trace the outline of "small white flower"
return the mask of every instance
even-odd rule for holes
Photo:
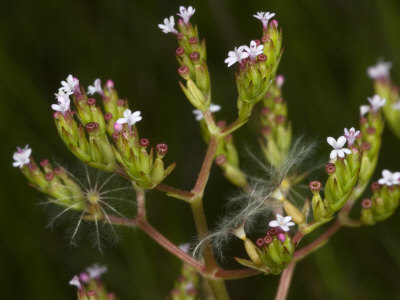
[[[257,14],[253,16],[261,21],[264,29],[265,30],[267,29],[269,20],[275,16],[275,13],[265,12],[257,12]]]
[[[186,253],[189,253],[190,248],[190,244],[189,243],[185,243],[180,245],[179,246],[180,250],[181,250]]]
[[[389,79],[390,77],[389,71],[392,66],[392,63],[390,62],[384,62],[380,61],[374,66],[368,67],[367,71],[368,75],[371,79]]]
[[[393,104],[392,108],[396,110],[400,110],[400,99],[395,103]]]
[[[380,96],[376,94],[371,98],[372,97],[368,97],[368,100],[371,106],[371,110],[374,112],[377,112],[380,108],[384,106],[386,102],[386,100],[385,98],[381,98]]]
[[[70,285],[75,286],[80,290],[82,287],[81,283],[78,276],[76,274],[69,282]]]
[[[253,60],[259,55],[263,53],[263,47],[265,47],[261,44],[257,46],[257,44],[255,41],[251,41],[250,46],[251,47],[245,46],[244,47],[244,51],[246,51],[249,55],[251,60]]]
[[[66,94],[62,91],[60,90],[58,94],[56,94],[58,104],[52,104],[51,107],[53,110],[58,111],[64,114],[68,111],[70,110],[70,102],[69,95],[71,94]]]
[[[131,128],[131,126],[138,122],[138,121],[142,120],[142,117],[140,116],[141,112],[139,111],[132,112],[130,109],[126,109],[123,114],[124,117],[117,120],[116,123],[121,125],[124,124],[128,124],[128,127]]]
[[[103,95],[103,90],[101,86],[101,81],[98,77],[94,82],[94,84],[93,86],[89,85],[88,88],[88,94],[90,95],[94,95],[96,92],[100,94],[101,95]]]
[[[76,78],[74,78],[71,74],[67,77],[66,81],[61,81],[62,86],[59,90],[59,91],[63,91],[67,94],[72,94],[74,90],[79,84],[79,80]]]
[[[384,185],[390,186],[400,184],[400,172],[395,172],[393,173],[386,169],[382,171],[382,174],[383,178],[379,179],[378,182],[379,184]]]
[[[101,266],[97,264],[95,264],[90,267],[87,268],[86,271],[90,278],[92,279],[96,279],[100,278],[101,275],[107,272],[107,267],[105,266]]]
[[[232,51],[229,51],[228,54],[228,58],[226,58],[224,62],[228,64],[228,68],[229,67],[235,63],[237,62],[241,63],[242,59],[249,57],[249,53],[245,52],[244,50],[244,46],[240,46],[239,48],[235,47],[236,48]]]
[[[195,116],[196,121],[201,121],[204,117],[202,111],[196,109],[192,111]],[[220,107],[222,106],[211,103],[210,107],[209,109],[211,113],[219,111],[222,108]]]
[[[168,18],[166,18],[164,20],[164,24],[158,24],[158,26],[162,31],[163,33],[167,33],[165,34],[172,32],[170,33],[178,34],[178,32],[174,27],[175,23],[174,18],[173,16],[170,16],[169,21]]]
[[[24,165],[29,164],[32,151],[29,147],[29,145],[26,145],[24,149],[22,149],[19,147],[17,147],[17,151],[13,154],[14,163],[13,161],[13,167],[17,167],[22,168]]]
[[[288,216],[284,217],[282,215],[278,214],[276,214],[276,220],[270,221],[269,224],[270,227],[280,227],[283,231],[287,232],[290,230],[289,226],[293,226],[296,224],[293,222],[291,222],[292,218],[292,216]]]
[[[361,106],[360,107],[360,115],[363,116],[371,110],[371,107],[368,105],[363,105]]]
[[[344,135],[346,138],[349,146],[352,146],[354,143],[355,139],[359,136],[360,132],[358,129],[357,132],[353,126],[349,131],[347,128],[344,128]]]
[[[176,14],[182,18],[185,24],[188,24],[189,20],[194,13],[195,13],[195,8],[194,10],[192,6],[189,6],[186,10],[186,8],[182,6],[181,5],[179,9],[180,13]]]
[[[338,157],[340,158],[344,158],[345,156],[345,154],[350,154],[352,153],[350,149],[344,148],[343,147],[347,141],[345,136],[341,136],[336,140],[332,137],[328,137],[327,140],[328,144],[332,146],[335,149],[331,151],[330,155],[330,159],[334,159]]]

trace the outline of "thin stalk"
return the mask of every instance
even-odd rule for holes
[[[278,288],[277,293],[275,297],[275,300],[285,300],[287,297],[289,289],[293,275],[296,264],[296,261],[292,261],[288,266],[282,273],[280,279]]]

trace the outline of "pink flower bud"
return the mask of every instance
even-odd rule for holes
[[[321,188],[321,182],[319,181],[312,181],[309,183],[309,187],[312,192],[315,193],[319,192]]]
[[[47,181],[51,181],[54,177],[54,174],[51,172],[49,172],[45,174],[45,178]]]
[[[184,55],[185,53],[184,48],[180,46],[180,47],[177,48],[175,52],[177,56],[181,56],[180,57]]]
[[[196,63],[197,62],[198,62],[200,58],[200,54],[196,51],[194,51],[189,55],[191,56],[189,56],[192,61]]]
[[[156,145],[156,151],[158,155],[162,157],[168,152],[168,148],[167,144],[163,143],[161,143]]]
[[[272,237],[270,235],[266,235],[264,238],[265,245],[266,243],[267,245],[271,243],[272,241]]]
[[[94,98],[90,98],[87,100],[87,104],[91,106],[96,104],[96,99]]]
[[[192,37],[189,39],[189,43],[193,45],[197,43],[198,41],[197,37]]]
[[[285,234],[281,233],[280,232],[277,236],[278,238],[281,242],[285,242],[286,241],[286,237]]]
[[[372,206],[372,201],[369,199],[364,199],[361,204],[363,209],[370,209]]]
[[[265,242],[263,238],[258,238],[260,239],[257,239],[256,243],[259,248],[263,247],[265,243]]]
[[[144,138],[141,138],[139,142],[142,147],[146,147],[149,146],[149,142],[150,143],[148,139]]]
[[[122,130],[123,128],[123,124],[115,123],[114,126],[114,130],[118,132]]]
[[[121,99],[120,98],[117,102],[117,106],[124,106],[125,104],[125,100]]]
[[[108,112],[109,113],[105,113],[104,116],[104,120],[108,122],[109,121],[113,118],[113,117],[112,113]]]
[[[334,164],[330,163],[329,163],[325,165],[325,169],[328,174],[329,175],[333,174],[335,172],[336,168]]]

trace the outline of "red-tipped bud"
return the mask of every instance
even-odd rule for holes
[[[258,238],[260,239],[257,239],[256,243],[259,248],[263,247],[265,243],[265,242],[263,238]]]
[[[286,117],[283,115],[277,115],[275,119],[276,123],[281,124],[282,124],[286,121]]]
[[[371,185],[371,190],[374,192],[378,191],[381,187],[381,185],[377,182],[372,182]]]
[[[112,113],[108,112],[109,113],[105,113],[104,116],[104,120],[108,122],[109,121],[113,118],[113,117]]]
[[[96,99],[94,98],[90,98],[87,100],[87,104],[92,106],[93,105],[97,104],[96,103]]]
[[[375,134],[376,130],[376,128],[372,126],[367,128],[367,133],[373,135],[371,134]]]
[[[315,193],[319,192],[321,188],[321,182],[319,181],[312,181],[309,183],[309,187],[312,192]]]
[[[267,235],[272,236],[274,236],[278,234],[279,232],[280,234],[280,230],[277,228],[270,228],[267,233]]]
[[[125,100],[121,99],[120,98],[117,102],[117,106],[124,106],[125,104]]]
[[[278,238],[281,242],[285,242],[286,241],[286,237],[285,234],[281,233],[280,232],[277,236]]]
[[[44,159],[40,162],[40,166],[45,167],[49,165],[49,163],[48,159]]]
[[[266,244],[270,244],[272,241],[272,237],[270,235],[266,235],[264,238],[265,245]]]
[[[177,48],[175,52],[177,56],[183,56],[185,53],[184,48],[180,46],[180,47]]]
[[[191,56],[189,56],[192,61],[196,63],[197,62],[198,62],[200,58],[200,54],[196,51],[194,51],[189,55]]]
[[[262,42],[264,43],[268,42],[270,38],[269,38],[268,34],[265,34],[261,39]]]
[[[372,206],[372,201],[369,199],[364,199],[361,204],[363,209],[370,209]]]
[[[268,115],[270,112],[271,111],[269,107],[263,107],[261,111],[262,114],[264,115]]]
[[[279,26],[277,25],[279,25],[277,20],[275,19],[274,19],[270,22],[270,26],[277,27]]]
[[[334,173],[336,169],[335,165],[331,163],[328,163],[325,165],[325,169],[329,176],[330,175]]]
[[[271,133],[271,128],[269,126],[265,126],[261,128],[261,132],[263,135],[267,135]]]
[[[93,290],[91,290],[86,293],[88,297],[89,296],[97,296],[97,292]]]
[[[66,173],[64,168],[62,167],[58,167],[53,170],[54,174],[58,176],[61,175],[62,175]]]
[[[189,39],[189,43],[193,45],[197,43],[198,41],[197,37],[192,37],[190,38]]]
[[[162,157],[168,152],[168,148],[167,144],[163,143],[161,143],[156,145],[156,151],[158,155]]]
[[[185,78],[189,76],[189,70],[188,66],[184,65],[182,65],[182,66],[178,68],[178,72],[180,76],[181,75],[184,79]]]
[[[94,133],[98,131],[99,125],[98,123],[94,122],[90,122],[85,125],[85,128],[88,133]]]
[[[221,120],[217,122],[216,125],[220,128],[225,128],[226,126],[226,121],[225,120]]]
[[[139,142],[142,147],[146,147],[149,146],[149,142],[150,143],[148,139],[146,138],[141,138]]]
[[[184,38],[184,34],[180,32],[181,33],[179,33],[176,35],[178,40],[182,40]]]
[[[371,149],[371,144],[368,142],[364,142],[361,144],[361,148],[363,151],[367,151]]]
[[[283,102],[283,98],[281,97],[276,97],[273,99],[275,103],[282,103]]]
[[[261,41],[257,39],[256,41],[255,39],[256,46],[259,46],[261,43]]]
[[[259,54],[257,57],[258,61],[261,62],[265,62],[267,60],[267,56],[264,54]]]
[[[119,131],[115,131],[114,133],[113,131],[112,137],[114,141],[118,140],[120,136],[120,132]]]
[[[227,159],[225,155],[221,154],[222,155],[218,155],[215,159],[215,163],[219,166],[220,166],[226,163]]]
[[[45,174],[45,178],[47,181],[51,181],[54,177],[54,174],[51,172],[49,172]]]

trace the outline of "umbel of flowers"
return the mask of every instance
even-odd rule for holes
[[[389,126],[396,136],[400,138],[400,100],[399,87],[392,82],[390,76],[390,69],[393,63],[380,61],[375,65],[368,68],[367,71],[369,77],[374,80],[374,85],[375,93],[383,99],[385,99],[385,103],[383,103],[383,111],[385,118],[389,125]]]
[[[260,271],[266,274],[271,274],[276,275],[281,273],[291,261],[295,248],[292,238],[289,233],[290,227],[295,225],[290,215],[285,217],[279,214],[276,214],[276,220],[269,221],[269,229],[264,237],[258,238],[255,245],[247,236],[244,230],[244,226],[240,226],[234,233],[237,237],[243,240],[245,248],[250,260],[239,258],[235,258],[240,264]]]
[[[377,222],[383,221],[390,217],[395,211],[399,204],[400,196],[400,172],[395,172],[393,173],[388,170],[382,170],[382,178],[377,182],[372,182],[371,187],[373,194],[371,199],[365,199],[362,201],[361,222],[364,225],[373,225]]]
[[[88,98],[84,90],[79,84],[79,80],[69,75],[66,81],[62,81],[62,86],[56,96],[58,103],[53,105],[55,123],[60,136],[71,151],[81,160],[91,166],[105,171],[122,173],[127,176],[139,186],[145,188],[153,188],[165,178],[174,168],[173,164],[165,170],[163,160],[168,148],[166,144],[157,144],[156,149],[156,156],[153,149],[148,150],[150,143],[148,139],[140,139],[136,124],[142,119],[140,111],[132,112],[128,107],[127,101],[119,98],[112,81],[108,80],[106,85],[102,88],[100,79],[96,79],[93,86],[88,86],[88,94],[92,95],[97,94],[101,95],[103,110],[94,98]],[[70,106],[70,95],[72,95],[75,111]]]
[[[238,47],[228,53],[228,58],[224,61],[230,66],[237,62],[239,67],[235,74],[237,87],[239,95],[237,104],[239,111],[239,119],[246,120],[250,115],[255,104],[262,100],[268,91],[273,82],[281,58],[282,52],[281,48],[282,44],[282,32],[278,25],[277,21],[273,20],[268,24],[269,19],[276,14],[264,13],[259,12],[255,17],[261,20],[263,27],[263,35],[260,40],[255,40],[251,41],[249,46],[245,45]]]
[[[340,136],[337,140],[332,137],[328,137],[327,141],[333,148],[330,154],[330,162],[326,164],[325,169],[328,175],[324,190],[324,199],[320,196],[321,184],[318,180],[310,183],[310,188],[313,194],[312,205],[314,219],[314,223],[306,227],[303,232],[308,233],[316,227],[331,220],[336,212],[341,209],[350,197],[359,177],[360,170],[363,153],[357,143],[355,143],[355,139],[359,133],[353,128],[349,130],[345,129],[345,133],[352,133],[345,136]],[[344,147],[347,141],[349,148]]]

